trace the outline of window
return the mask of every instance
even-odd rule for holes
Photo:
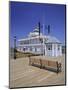
[[[40,43],[43,43],[43,39],[41,38],[39,38]]]
[[[20,45],[27,44],[29,44],[29,40],[24,40],[26,41],[20,41]]]
[[[30,51],[32,51],[32,47],[30,47]]]
[[[37,38],[33,39],[31,39],[30,42],[30,44],[36,44],[40,43],[39,39]]]
[[[24,44],[22,43],[24,42],[20,41],[20,45]]]
[[[58,50],[60,50],[60,45],[58,45]]]
[[[47,48],[48,50],[52,50],[52,44],[47,44]]]
[[[49,46],[48,50],[52,49],[50,48]]]

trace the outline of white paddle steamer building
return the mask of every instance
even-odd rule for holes
[[[34,31],[29,33],[29,34],[27,38],[19,39],[18,42],[18,51],[24,52],[28,52],[38,54],[42,54],[48,56],[62,56],[62,45],[60,41],[55,37],[49,35],[47,36],[48,35],[43,35],[41,32],[39,37],[39,29],[37,28],[35,29],[34,30]]]

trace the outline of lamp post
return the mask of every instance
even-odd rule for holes
[[[14,36],[14,59],[16,59],[16,36]]]

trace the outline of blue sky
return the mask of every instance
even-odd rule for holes
[[[56,37],[57,38],[63,43],[65,42],[65,5],[49,4],[45,4],[33,3],[17,2],[10,2],[10,46],[13,46],[13,38],[16,34],[17,40],[27,36],[29,33],[30,31],[31,33],[36,26],[37,26],[39,21],[40,21],[42,27],[43,23],[46,25],[50,25],[51,30],[49,31],[51,31],[51,35]],[[45,34],[48,35],[46,28],[45,30]],[[41,27],[41,31],[42,33],[42,29]]]

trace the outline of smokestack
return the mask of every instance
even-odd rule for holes
[[[48,34],[50,34],[50,25],[48,25]]]
[[[39,31],[39,37],[40,35],[40,22],[38,23]]]

